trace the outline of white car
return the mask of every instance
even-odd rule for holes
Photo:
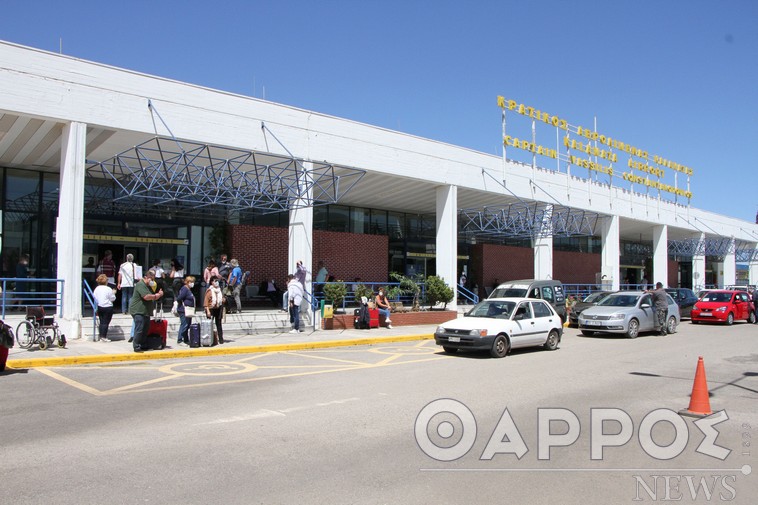
[[[492,357],[501,358],[506,356],[511,349],[534,346],[541,346],[549,350],[556,350],[560,342],[563,330],[561,319],[549,303],[539,299],[511,298],[490,298],[479,303],[463,316],[440,325],[435,332],[435,343],[443,347],[445,352],[454,353],[461,349],[470,350],[488,350]]]

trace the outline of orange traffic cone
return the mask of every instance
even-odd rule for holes
[[[710,405],[709,394],[704,366],[703,356],[699,356],[689,406],[686,410],[679,411],[679,414],[695,417],[704,417],[713,414]]]

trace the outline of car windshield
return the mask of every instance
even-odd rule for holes
[[[514,302],[496,301],[488,301],[484,301],[475,306],[467,315],[467,317],[483,317],[504,319],[508,319],[513,311],[515,304]]]
[[[641,295],[621,294],[613,294],[604,299],[598,303],[598,306],[626,307],[630,307],[635,306]]]
[[[508,286],[510,287],[496,288],[490,297],[495,298],[526,298],[527,289],[524,287],[518,287]]]
[[[732,297],[732,293],[714,292],[708,292],[703,296],[702,301],[707,302],[719,302],[724,303],[730,301]]]
[[[609,293],[601,292],[596,292],[598,293],[593,293],[589,295],[585,298],[584,297],[583,302],[592,303],[597,303],[607,296],[609,296]]]

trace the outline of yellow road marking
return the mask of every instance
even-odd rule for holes
[[[38,371],[50,377],[82,391],[96,396],[102,396],[103,392],[74,380],[61,375],[49,369],[45,368],[39,368]]]
[[[347,360],[315,355],[309,355],[303,354],[296,352],[288,352],[283,354],[296,356],[305,357],[312,359],[318,359],[332,361],[336,362],[357,365],[368,365],[371,363],[359,362],[360,361]]]
[[[452,358],[448,356],[433,355],[429,357],[400,361],[394,361],[402,357],[417,356],[423,355],[417,352],[411,354],[400,352],[392,354],[378,363],[368,363],[293,352],[284,352],[280,354],[331,361],[336,364],[332,366],[326,365],[269,365],[257,366],[243,362],[265,356],[261,355],[229,362],[211,362],[175,363],[158,367],[149,367],[170,375],[104,391],[101,391],[59,374],[47,368],[40,368],[41,372],[68,385],[97,396],[132,393],[174,390],[198,387],[251,382],[297,377],[337,372],[425,362]],[[246,373],[251,373],[259,369],[269,369],[274,370],[282,368],[302,370],[297,372],[275,375],[193,384],[145,388],[143,387],[185,376],[205,376],[210,377]],[[242,367],[238,370],[222,372],[214,372],[209,367],[210,373],[198,373],[190,371],[174,370],[175,367],[189,366],[214,367],[214,363],[219,366],[232,365],[238,365]],[[412,348],[419,349],[415,344]],[[147,368],[138,368],[143,371]],[[427,352],[422,354],[428,356]]]

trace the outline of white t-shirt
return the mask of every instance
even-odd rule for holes
[[[116,298],[112,288],[107,285],[98,285],[93,292],[94,299],[98,307],[113,307],[113,302]]]
[[[134,287],[135,263],[127,261],[121,264],[119,271],[120,279],[120,283],[121,287]]]

